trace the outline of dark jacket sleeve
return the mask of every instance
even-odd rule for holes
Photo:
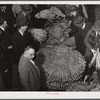
[[[70,37],[76,34],[77,31],[78,33],[78,29],[72,22],[71,24],[71,32],[70,30],[69,35]]]
[[[76,47],[77,50],[82,53],[82,37],[80,33],[78,31],[75,35]]]
[[[18,45],[18,41],[14,38],[13,37],[12,42],[13,50],[15,62],[18,64],[20,57],[19,52],[18,54],[18,50],[20,52],[18,48],[19,48]]]
[[[84,42],[87,48],[90,50],[92,49],[91,44],[89,42],[89,35],[91,34],[92,30],[93,29],[89,30],[85,38]]]

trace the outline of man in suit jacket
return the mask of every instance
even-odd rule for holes
[[[11,66],[12,66],[10,53],[9,49],[13,48],[12,47],[10,41],[9,34],[6,30],[7,25],[7,21],[0,17],[0,71],[2,78],[4,86],[6,89],[10,89],[11,87]]]
[[[25,51],[21,57],[19,63],[18,67],[20,80],[21,81],[22,89],[26,91],[34,91],[39,90],[40,86],[40,71],[37,66],[36,66],[34,61],[32,59],[34,58],[35,50],[32,48],[28,46],[25,50]]]
[[[91,22],[87,20],[83,17],[81,16],[79,16],[75,18],[74,23],[77,27],[77,31],[78,30],[75,35],[76,45],[76,49],[85,57],[85,54],[86,50],[86,46],[84,42],[86,36],[88,32],[91,28],[92,26],[92,22]],[[85,76],[87,72],[88,68],[88,63],[87,63],[86,63],[86,67],[82,77],[82,80],[85,80]],[[85,58],[86,62],[87,62],[87,59]]]
[[[86,51],[86,47],[84,43],[84,40],[87,33],[91,28],[92,26],[92,22],[87,21],[84,17],[80,16],[79,16],[75,18],[74,23],[77,27],[77,31],[78,30],[75,35],[76,44],[76,48],[84,57],[84,55]]]
[[[10,34],[13,35],[14,31],[15,18],[12,11],[12,5],[0,5],[0,17],[1,17],[5,18],[9,27]]]

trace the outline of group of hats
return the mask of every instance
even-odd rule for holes
[[[74,25],[77,26],[82,26],[84,24],[85,20],[85,18],[81,16],[77,16],[74,20]],[[93,27],[92,25],[92,30],[96,31],[100,31],[100,20],[96,20],[94,23]]]
[[[74,20],[74,25],[77,26],[82,26],[84,24],[85,20],[85,18],[83,16],[79,15],[80,16],[76,16]],[[67,12],[70,13],[74,11],[77,11],[79,6],[77,5],[66,5]]]
[[[19,27],[23,26],[27,26],[29,23],[26,19],[22,18],[16,18],[16,26]],[[33,10],[32,6],[27,4],[23,4],[25,5],[21,5],[22,11],[26,13],[31,13]]]
[[[80,26],[84,24],[85,20],[86,19],[82,16],[77,16],[74,20],[74,25],[76,26]],[[20,18],[16,20],[16,26],[19,26],[17,27],[22,26],[27,26],[28,25],[28,21],[22,18]],[[22,11],[24,11],[26,13],[31,13],[33,10],[32,6],[27,4],[23,4],[25,5],[21,5]],[[93,26],[92,29],[95,30],[100,30],[100,20],[96,20],[98,21],[95,21]],[[67,7],[70,12],[77,10],[77,7],[74,5],[66,5],[66,9]],[[0,25],[2,25],[4,23],[5,19],[0,17]],[[2,5],[1,4],[1,6],[2,6]]]

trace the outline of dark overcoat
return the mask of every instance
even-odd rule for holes
[[[85,38],[88,32],[91,28],[92,27],[92,23],[88,21],[87,20],[86,25],[84,29],[82,29],[79,27],[77,27],[78,30],[75,34],[76,45],[76,49],[83,55],[85,54],[86,48],[84,41]]]
[[[29,45],[27,37],[23,36],[17,31],[13,36],[12,39],[13,52],[14,54],[15,62],[18,64],[20,57],[23,53],[25,48]]]

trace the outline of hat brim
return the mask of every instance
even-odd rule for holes
[[[20,23],[21,19],[20,21],[16,21],[16,25],[15,23],[16,27],[27,26],[29,25],[29,22],[27,20],[24,24],[20,24]]]
[[[23,8],[22,6],[22,11],[26,12],[27,13],[31,13],[33,10],[31,6],[30,9],[31,10],[26,11],[28,10],[23,9]]]
[[[76,21],[74,21],[74,25],[77,26],[82,26],[84,24],[85,20],[85,17],[82,22],[83,23],[76,23]]]

